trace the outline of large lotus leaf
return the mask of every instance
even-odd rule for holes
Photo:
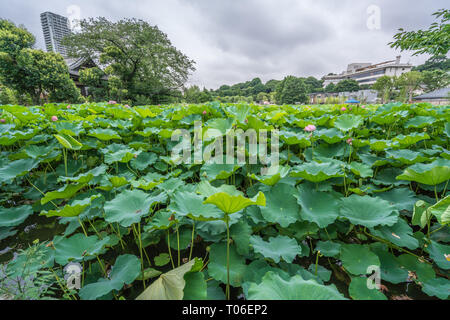
[[[89,130],[88,136],[92,136],[100,140],[104,141],[108,141],[114,139],[121,139],[121,138],[117,133],[117,132],[111,129],[107,129],[97,128],[90,131]]]
[[[450,179],[450,168],[448,160],[441,159],[433,162],[429,164],[421,164],[417,163],[407,168],[401,175],[396,177],[397,180],[401,180],[414,181],[422,184],[431,185],[437,185]]]
[[[386,245],[379,242],[375,242],[370,245],[371,251],[375,253],[378,257],[380,261],[381,265],[381,279],[395,284],[398,284],[406,281],[408,277],[408,270],[404,269],[400,263],[397,257],[390,253]]]
[[[216,243],[210,246],[210,261],[208,265],[208,274],[214,279],[222,282],[223,283],[227,283],[227,264],[226,243]],[[246,269],[245,258],[239,255],[236,251],[235,246],[230,246],[229,264],[230,266],[230,286],[237,287],[241,286],[242,281],[244,273]]]
[[[248,255],[250,246],[250,237],[252,233],[252,229],[250,226],[245,220],[241,219],[235,224],[231,226],[230,231],[230,236],[233,240],[236,247],[237,252],[242,255]]]
[[[398,256],[398,260],[402,268],[411,272],[414,272],[420,282],[424,282],[432,279],[436,277],[436,274],[434,270],[432,265],[427,263],[423,260],[415,257],[409,254],[404,254]]]
[[[414,206],[412,219],[411,221],[412,225],[421,226],[419,227],[424,228],[427,224],[430,216],[427,210],[430,206],[429,204],[422,200],[420,200],[416,202]]]
[[[218,220],[223,218],[224,216],[223,212],[218,208],[212,204],[203,204],[203,197],[194,193],[182,191],[183,192],[176,192],[171,198],[171,202],[167,209],[181,216],[187,216],[195,220],[200,220],[204,221],[213,220]]]
[[[423,156],[420,152],[416,152],[411,150],[406,149],[402,149],[400,150],[387,150],[386,152],[387,156],[403,163],[409,165],[421,162],[425,162],[428,161],[428,158]]]
[[[450,223],[450,196],[447,196],[434,205],[428,208],[427,212],[427,216],[428,218],[430,214],[435,216],[440,224],[444,225]]]
[[[88,183],[95,178],[100,176],[105,175],[106,172],[108,168],[106,165],[102,164],[102,165],[96,167],[84,173],[74,177],[58,177],[58,181],[63,182],[76,182],[80,184],[83,184]]]
[[[82,123],[78,123],[65,121],[59,121],[55,123],[55,130],[60,134],[68,135],[73,136],[78,136],[82,133],[84,133],[84,129],[83,128]]]
[[[406,122],[405,127],[406,128],[422,128],[433,124],[436,120],[436,118],[429,116],[417,116],[413,118]]]
[[[344,174],[338,164],[330,162],[319,163],[317,162],[309,162],[298,166],[294,167],[291,172],[290,176],[295,177],[299,177],[307,180],[313,182],[317,183],[331,178],[338,177],[343,177]]]
[[[387,201],[397,210],[402,210],[413,211],[414,204],[417,200],[415,196],[415,193],[408,188],[396,188],[388,191],[376,194],[377,196]]]
[[[289,167],[281,166],[274,166],[269,168],[267,173],[266,174],[261,176],[253,174],[251,174],[251,178],[256,180],[266,185],[271,186],[275,185],[277,183],[283,178],[287,176],[290,170],[290,168]]]
[[[260,208],[262,215],[267,222],[280,224],[284,228],[301,219],[299,207],[296,200],[293,195],[296,193],[296,189],[288,184],[280,183],[272,187],[271,187],[269,192],[266,192],[266,207]]]
[[[234,119],[230,118],[226,119],[215,119],[211,120],[206,123],[206,129],[203,134],[203,139],[206,141],[219,137],[226,135],[232,128],[235,121]]]
[[[118,257],[112,269],[108,279],[101,279],[97,282],[88,284],[79,290],[79,296],[84,300],[94,300],[103,296],[114,290],[121,290],[124,284],[130,284],[138,277],[141,272],[141,267],[139,259],[135,255],[126,254]]]
[[[66,265],[70,261],[76,260],[74,261],[90,260],[95,258],[95,256],[101,254],[104,247],[110,244],[111,238],[108,236],[100,240],[96,235],[94,235],[87,237],[83,234],[78,233],[73,236],[69,238],[59,237],[59,236],[54,239],[55,255],[55,260],[58,264],[62,265]]]
[[[217,164],[213,163],[209,164],[207,163],[202,166],[201,171],[201,176],[206,178],[209,181],[220,180],[224,180],[228,178],[235,173],[238,168],[239,170],[240,165],[228,164]]]
[[[353,161],[350,165],[350,169],[354,174],[359,176],[363,178],[372,177],[373,175],[373,171],[369,166],[362,163],[354,162]]]
[[[141,218],[149,214],[150,207],[156,203],[165,202],[166,196],[162,193],[156,196],[152,196],[140,190],[134,190],[126,190],[121,193],[112,200],[105,203],[104,207],[105,213],[105,220],[110,223],[117,222],[124,227],[130,227],[132,224],[140,222]]]
[[[435,296],[439,298],[440,299],[444,300],[448,299],[448,298],[450,294],[450,280],[443,278],[434,278],[436,279],[431,279],[424,282],[423,284],[422,291],[426,293],[427,295],[431,296]]]
[[[117,144],[112,144],[107,147],[103,149],[101,149],[101,152],[104,153],[104,162],[107,164],[111,164],[115,162],[119,162],[126,163],[132,160],[135,156],[136,155],[137,155],[142,151],[136,151],[133,149],[126,147],[128,146]]]
[[[361,225],[369,228],[380,225],[392,226],[398,221],[398,213],[391,204],[387,201],[377,197],[351,195],[350,197],[341,199],[342,204],[340,210],[341,216],[350,220],[350,222],[356,225]]]
[[[79,183],[81,184],[69,184],[57,190],[58,191],[47,192],[41,200],[41,204],[46,204],[46,203],[56,199],[65,199],[67,200],[71,198],[81,189],[87,185],[83,184]]]
[[[23,222],[33,213],[33,208],[29,205],[24,205],[8,208],[0,207],[0,227],[12,227],[20,225]]]
[[[341,244],[336,242],[328,241],[318,241],[315,249],[316,251],[320,251],[321,254],[327,257],[336,257],[339,255],[340,251]]]
[[[16,234],[18,231],[19,230],[14,230],[14,227],[0,227],[0,241],[5,239]]]
[[[57,134],[59,135],[54,135],[54,136],[63,147],[72,150],[79,150],[81,149],[83,145],[78,141],[71,136],[70,135],[62,134]]]
[[[43,145],[39,146],[35,145],[31,145],[27,146],[24,150],[26,154],[30,157],[34,159],[39,158],[44,158],[50,154],[55,148],[56,147],[53,143],[48,145]]]
[[[367,282],[368,279],[364,277],[354,277],[351,281],[349,288],[349,294],[352,299],[357,300],[387,300],[387,297],[381,292],[375,288],[369,289]]]
[[[375,229],[371,229],[371,233],[375,236],[381,238],[401,247],[405,247],[413,250],[418,248],[419,244],[418,240],[413,237],[413,231],[406,221],[400,218],[399,218],[397,223],[391,227],[385,226],[376,227]]]
[[[84,199],[85,200],[77,200],[73,201],[70,205],[66,205],[62,208],[57,210],[42,211],[39,215],[44,215],[48,217],[58,216],[59,217],[74,217],[79,215],[91,204],[93,200],[100,197],[100,195],[96,195],[96,196],[89,197]]]
[[[196,192],[201,195],[207,197],[211,196],[217,193],[224,192],[234,196],[244,195],[242,191],[237,190],[235,186],[233,185],[222,184],[221,186],[217,187],[212,186],[208,181],[202,180],[197,186]]]
[[[431,243],[427,248],[427,252],[429,252],[430,256],[439,268],[446,270],[450,270],[450,245],[448,245],[440,244],[434,241],[431,241]]]
[[[376,184],[377,185],[391,185],[395,186],[404,185],[410,184],[409,183],[405,181],[397,180],[395,178],[402,173],[402,170],[398,168],[393,167],[390,167],[383,169],[378,172],[375,178],[372,178],[372,183]]]
[[[393,162],[393,160],[384,158],[385,157],[378,157],[371,154],[359,154],[359,158],[363,161],[362,162],[370,166],[371,167],[379,167]]]
[[[369,144],[371,149],[378,152],[379,151],[383,151],[389,148],[399,146],[398,142],[389,140],[385,140],[371,139]]]
[[[24,175],[29,172],[33,169],[38,166],[39,162],[40,161],[30,158],[26,159],[21,159],[16,161],[8,162],[0,168],[0,181],[4,182],[5,181]]]
[[[338,129],[334,128],[329,128],[331,129],[322,129],[317,131],[315,135],[329,144],[334,144],[343,140],[344,137],[342,133]]]
[[[345,114],[340,116],[335,121],[333,126],[344,132],[346,132],[358,127],[362,124],[364,120],[361,116],[357,116],[349,114]]]
[[[338,197],[331,193],[325,192],[317,191],[302,184],[298,189],[298,194],[293,194],[302,209],[300,215],[303,220],[316,223],[320,228],[324,228],[334,222],[339,215],[339,202]]]
[[[245,197],[241,195],[235,196],[229,194],[225,192],[221,192],[208,197],[204,202],[204,204],[212,204],[216,206],[226,214],[232,214],[240,211],[251,205],[266,206],[266,199],[263,193],[259,192],[256,196],[251,199]]]
[[[399,135],[392,139],[397,142],[402,146],[400,147],[404,148],[408,147],[420,141],[430,139],[430,137],[427,133],[421,132],[423,133],[416,133],[416,132],[410,134],[406,136],[402,134]]]
[[[144,153],[140,153],[137,157],[132,159],[130,163],[132,167],[136,169],[141,171],[144,170],[155,163],[156,162],[158,158],[156,154],[151,152],[142,152]]]
[[[345,269],[351,273],[355,275],[360,275],[367,274],[369,266],[380,266],[380,262],[378,257],[375,253],[371,252],[369,248],[365,245],[351,244],[342,244],[340,251],[340,259]]]
[[[185,274],[184,278],[186,282],[184,290],[183,300],[208,300],[208,286],[204,274],[200,272],[192,272]]]
[[[260,236],[250,236],[250,242],[255,252],[262,254],[266,258],[270,258],[276,263],[280,262],[280,258],[289,263],[292,263],[296,256],[301,253],[302,249],[298,244],[296,240],[288,237],[280,235],[276,237],[271,237],[268,242],[263,240]]]
[[[287,280],[284,279],[271,271],[266,273],[260,284],[251,283],[248,292],[247,300],[252,300],[345,300],[345,298],[337,289],[334,285],[327,286],[320,284],[314,280],[304,280],[301,276],[297,275]]]
[[[298,145],[303,148],[311,145],[310,139],[308,135],[307,134],[302,132],[300,133],[293,132],[289,131],[280,131],[279,135],[282,140],[288,145]]]
[[[251,111],[251,106],[246,104],[240,104],[238,105],[233,105],[226,108],[226,112],[231,115],[235,118],[241,123],[245,123],[244,122],[247,116]]]

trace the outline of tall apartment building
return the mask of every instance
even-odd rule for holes
[[[51,51],[60,53],[63,57],[67,56],[66,48],[60,44],[61,39],[65,36],[71,33],[69,26],[68,20],[66,17],[53,13],[49,12],[45,12],[40,15],[41,19],[41,23],[44,35],[45,42],[47,51],[49,52]]]
[[[401,56],[397,56],[395,60],[387,61],[375,64],[367,63],[353,63],[348,65],[347,70],[337,75],[333,74],[322,77],[324,81],[324,87],[331,83],[336,84],[340,81],[346,79],[354,79],[361,85],[365,84],[370,85],[374,84],[378,78],[385,75],[390,76],[398,76],[404,73],[412,70],[413,66],[410,64],[402,63],[400,62]]]

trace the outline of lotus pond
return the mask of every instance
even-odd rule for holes
[[[50,104],[35,107],[1,106],[0,141],[0,299],[144,299],[250,299],[366,299],[448,299],[450,291],[450,199],[447,189],[450,176],[450,107],[394,103],[381,106],[271,106],[220,104],[128,107],[116,104],[97,103],[80,105]],[[206,134],[210,128],[224,134],[233,129],[279,130],[279,167],[262,176],[260,164],[217,164],[205,163],[177,164],[170,156],[178,142],[170,139],[178,128],[194,133],[194,121],[202,121],[203,148],[214,142],[214,138]],[[68,266],[80,268],[80,289],[69,286]],[[382,281],[372,289],[367,283],[379,276]]]

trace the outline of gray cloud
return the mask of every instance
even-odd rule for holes
[[[47,10],[67,16],[67,8],[71,5],[80,6],[82,18],[103,16],[114,21],[126,17],[137,17],[157,26],[167,34],[175,46],[197,62],[197,69],[188,82],[211,88],[259,77],[264,81],[274,78],[280,79],[289,74],[320,77],[331,72],[341,72],[350,62],[379,62],[392,59],[400,53],[387,46],[398,28],[414,29],[425,28],[433,22],[431,14],[438,9],[446,7],[447,2],[443,0],[415,1],[399,0],[320,1],[280,0],[175,0],[155,1],[133,0],[127,1],[109,0],[42,0],[38,2],[23,0],[0,0],[0,16],[26,26],[37,38],[36,47],[44,48],[39,14]],[[368,30],[366,23],[369,17],[367,9],[371,4],[380,7],[381,30]],[[413,57],[407,52],[402,52],[402,60],[416,64],[423,63],[428,56]]]

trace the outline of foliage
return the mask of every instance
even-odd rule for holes
[[[360,89],[359,85],[357,81],[352,79],[346,79],[339,81],[334,88],[335,92],[352,92],[360,90]]]
[[[306,103],[308,100],[307,91],[307,87],[303,79],[297,78],[293,76],[287,76],[278,84],[276,92],[277,92],[275,97],[278,104],[289,104]]]

